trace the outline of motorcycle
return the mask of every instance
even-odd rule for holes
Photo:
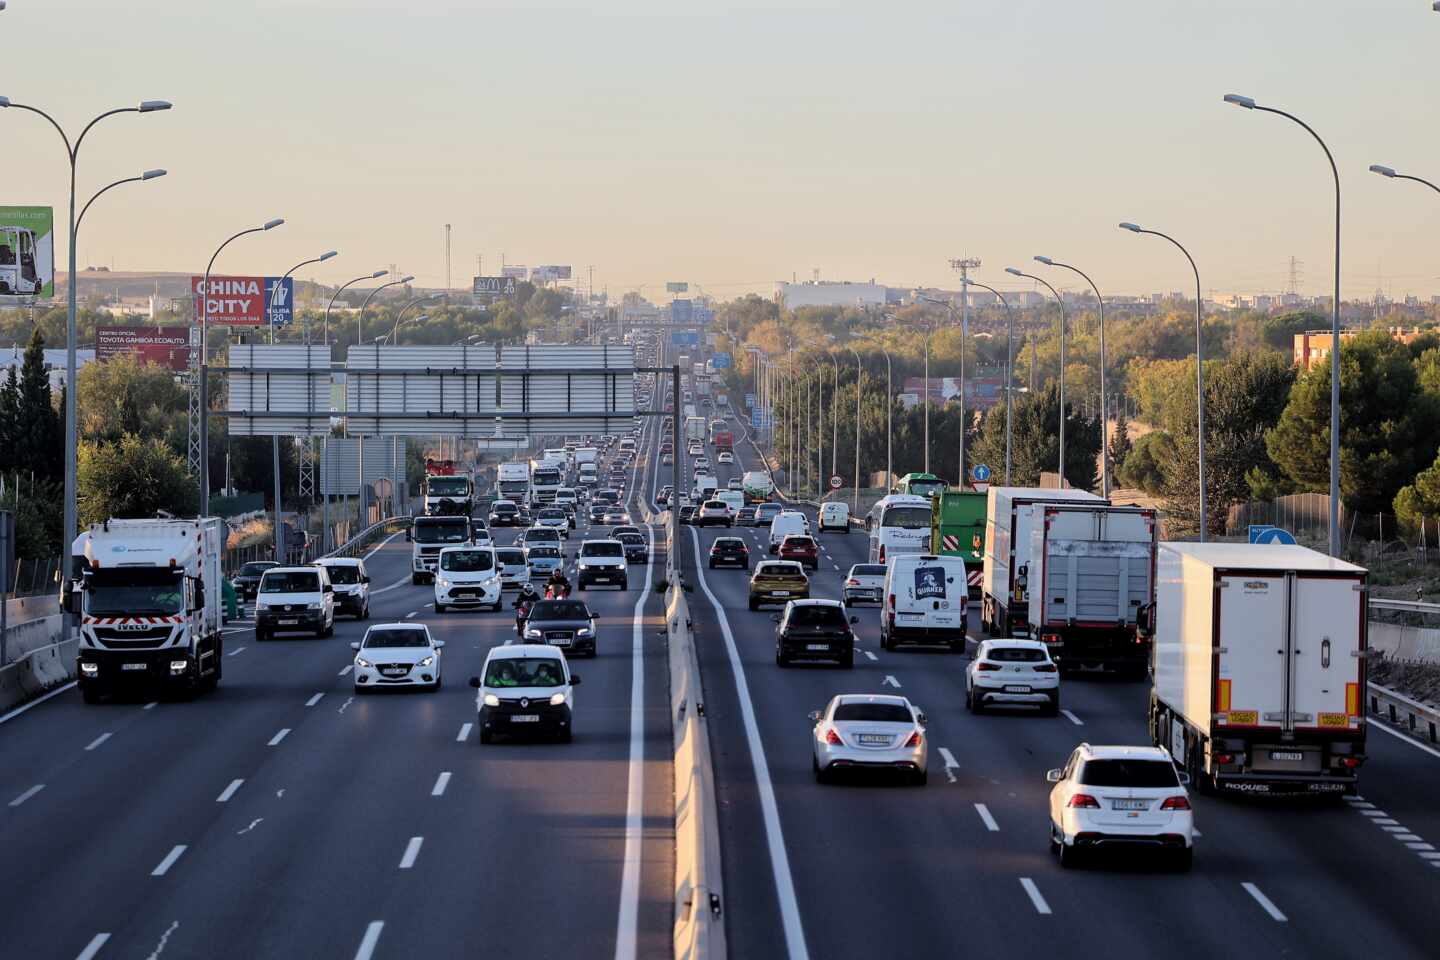
[[[517,635],[523,637],[525,628],[525,624],[533,606],[534,600],[531,598],[526,598],[522,597],[515,602],[515,629]]]
[[[549,600],[556,599],[567,599],[570,594],[570,588],[568,585],[560,586],[553,584],[548,584],[546,588],[545,599]]]

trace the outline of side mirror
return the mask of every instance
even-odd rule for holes
[[[195,579],[193,603],[196,611],[203,610],[205,605],[205,590],[203,580]]]
[[[852,625],[860,622],[859,618],[855,616],[850,616],[849,621]]]
[[[580,685],[581,681],[581,677],[579,675],[571,674],[570,681],[571,686]]]
[[[808,715],[808,719],[813,723],[819,723],[821,719],[822,715],[820,711],[811,711]]]
[[[79,615],[81,611],[81,596],[83,588],[81,582],[76,580],[65,580],[63,584],[61,603],[65,612],[74,615]]]
[[[922,711],[917,710],[917,723],[922,726],[928,726],[928,715]]]
[[[1181,785],[1189,785],[1191,781],[1189,773],[1184,771],[1177,771],[1178,780]]]
[[[433,640],[433,646],[438,649],[445,647],[447,641],[441,640]]]
[[[362,583],[367,585],[371,583],[371,578],[368,574],[364,576],[362,576],[361,581]]]
[[[327,582],[322,588],[323,593],[328,594],[332,594],[334,591],[333,586]]]
[[[772,614],[770,619],[775,623],[779,623],[781,619],[780,614]]]
[[[481,685],[480,678],[476,676],[471,676],[468,682],[469,686],[473,688],[479,688]]]
[[[1063,771],[1057,768],[1047,771],[1046,776],[1047,782],[1054,783],[1061,782]]]
[[[359,651],[361,647],[361,642],[355,641],[348,644],[352,650]]]

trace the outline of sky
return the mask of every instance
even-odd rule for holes
[[[437,0],[10,0],[0,15],[0,94],[47,110],[72,132],[101,111],[151,98],[173,100],[171,112],[110,117],[90,132],[79,157],[80,203],[107,182],[160,166],[168,177],[114,189],[91,208],[79,243],[80,261],[125,270],[202,270],[217,245],[235,231],[281,216],[285,226],[235,241],[216,262],[217,273],[274,274],[332,247],[342,255],[299,276],[334,283],[395,264],[427,287],[445,283],[445,223],[452,224],[452,284],[465,287],[477,264],[570,264],[614,296],[638,288],[658,299],[667,280],[686,280],[723,299],[797,277],[954,287],[949,258],[980,257],[976,278],[1006,290],[1024,286],[1003,272],[1041,253],[1082,267],[1106,293],[1172,292],[1194,283],[1183,258],[1163,241],[1119,231],[1122,219],[1171,233],[1192,251],[1207,292],[1284,292],[1292,255],[1303,263],[1299,292],[1327,294],[1333,278],[1333,184],[1324,154],[1304,130],[1284,118],[1223,104],[1232,91],[1301,116],[1329,143],[1341,172],[1343,297],[1440,293],[1440,193],[1366,172],[1376,162],[1440,182],[1440,16],[1427,0],[968,0],[862,3],[609,0],[595,4]],[[60,138],[34,114],[0,109],[0,204],[53,204],[63,222],[68,176]],[[1079,279],[1051,270],[1059,287],[1079,290]]]

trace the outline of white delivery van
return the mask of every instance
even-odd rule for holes
[[[847,503],[838,501],[827,501],[821,505],[818,518],[818,529],[822,533],[828,530],[835,530],[848,534],[850,527],[850,511]]]
[[[893,649],[900,643],[939,644],[948,646],[953,653],[965,652],[968,603],[968,584],[963,557],[926,554],[897,554],[888,561],[884,585],[880,643],[883,649]]]
[[[492,611],[498,611],[501,606],[502,583],[494,548],[489,546],[457,546],[442,548],[439,555],[434,587],[434,608],[436,613],[443,613],[450,607],[478,607],[489,606]]]
[[[791,510],[784,510],[773,518],[770,525],[769,542],[769,553],[774,554],[778,552],[779,546],[786,536],[795,535],[807,535],[811,533],[808,519],[803,512]]]
[[[711,494],[711,498],[725,502],[730,511],[732,522],[745,503],[745,496],[742,491],[734,490],[718,490]]]
[[[268,641],[278,632],[309,632],[319,638],[333,635],[335,609],[333,588],[326,568],[318,566],[272,567],[262,575],[255,608],[255,637],[257,641]]]
[[[696,475],[694,488],[695,492],[694,496],[698,500],[708,499],[716,495],[717,485],[716,479],[713,475],[707,474]]]

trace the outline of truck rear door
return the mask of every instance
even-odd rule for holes
[[[1218,668],[1212,693],[1218,726],[1283,729],[1287,695],[1290,592],[1286,574],[1262,574],[1243,572],[1222,575],[1217,589],[1216,636]]]
[[[1305,576],[1301,575],[1294,578],[1293,597],[1294,622],[1291,670],[1292,708],[1294,726],[1336,730],[1354,729],[1361,723],[1361,658],[1365,643],[1364,595],[1357,580]]]

